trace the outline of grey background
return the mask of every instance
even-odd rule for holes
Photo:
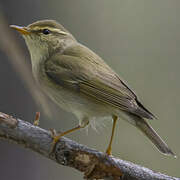
[[[55,19],[65,26],[79,41],[87,46],[104,58],[106,62],[128,82],[132,88],[136,91],[144,105],[152,111],[159,119],[150,122],[152,125],[165,140],[178,156],[180,155],[180,143],[179,139],[180,119],[179,115],[180,99],[179,95],[180,89],[180,74],[179,70],[180,66],[179,56],[180,42],[180,4],[179,0],[153,0],[149,1],[139,0],[77,0],[73,1],[67,0],[55,1],[45,0],[19,0],[15,1],[9,0],[0,0],[1,9],[10,24],[26,25],[40,19]],[[6,54],[0,50],[0,111],[11,114],[26,120],[32,123],[36,111],[41,111],[41,127],[48,129],[55,127],[60,130],[65,130],[75,126],[78,122],[75,117],[61,110],[49,120],[40,108],[36,106],[28,90],[8,61]],[[5,180],[24,180],[40,180],[38,179],[49,180],[70,179],[77,180],[82,179],[82,174],[72,169],[60,166],[28,150],[22,148],[15,145],[0,141],[0,179]],[[113,144],[113,155],[121,158],[173,176],[179,176],[180,159],[176,159],[164,156],[158,152],[144,136],[132,126],[121,120],[120,120],[117,127],[115,137]],[[111,123],[107,122],[105,127],[97,133],[90,129],[88,135],[83,131],[74,133],[67,136],[74,140],[102,151],[106,149],[111,130]],[[15,33],[19,41],[27,56],[29,57],[27,49],[23,40],[19,34]],[[24,60],[31,62],[28,58]]]

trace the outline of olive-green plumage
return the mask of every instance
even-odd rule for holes
[[[24,28],[29,34],[23,34],[31,55],[33,75],[47,95],[51,97],[54,102],[59,106],[64,109],[75,114],[80,121],[80,125],[83,127],[89,123],[93,119],[97,120],[104,117],[113,116],[119,117],[126,120],[135,126],[143,132],[155,145],[162,153],[174,155],[173,153],[166,144],[149,125],[144,118],[149,119],[153,119],[154,115],[150,112],[141,104],[133,91],[121,79],[118,74],[113,71],[99,56],[86,47],[76,41],[76,39],[61,25],[55,21],[49,20],[42,20],[34,23]]]

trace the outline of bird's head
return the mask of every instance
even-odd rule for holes
[[[27,26],[21,27],[22,26],[11,25],[10,27],[16,30],[21,33],[25,40],[31,55],[31,59],[34,60],[43,58],[47,58],[57,51],[61,52],[62,51],[68,46],[72,44],[72,43],[76,41],[74,37],[61,25],[57,22],[53,20],[42,20],[33,23]]]

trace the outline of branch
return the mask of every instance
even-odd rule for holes
[[[180,180],[180,178],[171,177],[160,173],[158,173],[146,168],[123,160],[108,156],[104,153],[98,151],[77,143],[67,138],[63,137],[60,140],[56,145],[55,149],[50,153],[52,145],[52,140],[50,132],[39,127],[33,125],[28,122],[18,119],[13,118],[13,117],[6,114],[0,112],[0,138],[23,146],[36,152],[62,165],[71,167],[76,169],[84,173],[84,179],[96,179],[133,180]]]

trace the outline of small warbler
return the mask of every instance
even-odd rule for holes
[[[72,129],[58,135],[53,135],[54,145],[63,136],[74,131],[85,127],[90,123],[92,119],[98,120],[105,117],[111,117],[113,120],[113,125],[111,137],[106,153],[110,156],[113,137],[116,123],[119,117],[127,121],[142,131],[163,154],[176,156],[174,154],[167,145],[153,129],[148,123],[146,119],[153,119],[154,115],[141,104],[136,95],[120,77],[120,76],[107,65],[102,58],[86,47],[78,42],[70,32],[65,29],[62,25],[53,20],[42,20],[33,23],[25,27],[11,25],[11,27],[20,32],[24,38],[31,56],[32,68],[33,75],[36,81],[42,88],[47,95],[60,107],[74,114],[79,120],[79,125]]]

